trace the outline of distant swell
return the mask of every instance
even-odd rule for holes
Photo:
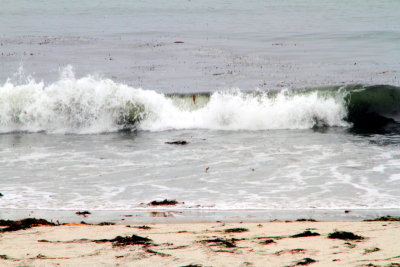
[[[18,84],[7,81],[0,88],[0,132],[36,132],[43,131],[49,133],[98,133],[125,130],[137,130],[160,131],[174,129],[256,130],[285,129],[306,129],[322,127],[350,127],[367,131],[381,129],[390,125],[395,125],[400,111],[400,88],[392,86],[366,86],[358,85],[339,87],[339,86],[298,90],[286,90],[266,92],[257,91],[248,93],[238,90],[231,90],[206,94],[190,95],[164,95],[154,91],[138,89],[106,79],[89,76],[77,79],[70,69],[66,69],[58,81],[48,85],[31,79],[24,83]]]

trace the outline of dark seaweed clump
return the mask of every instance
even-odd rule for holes
[[[237,246],[235,244],[235,239],[228,240],[226,239],[217,238],[215,239],[210,239],[202,240],[203,242],[212,243],[219,245],[223,245],[228,248],[232,248]]]
[[[298,262],[294,265],[292,266],[305,266],[316,262],[317,261],[311,258],[303,258],[302,260]]]
[[[113,222],[102,222],[97,225],[101,226],[105,226],[114,225],[116,224]]]
[[[184,140],[181,140],[177,141],[165,142],[165,144],[176,145],[186,145],[190,142],[188,142]]]
[[[87,217],[85,216],[92,214],[88,211],[78,211],[74,214],[79,215],[81,215],[85,217]]]
[[[148,230],[152,228],[150,226],[142,225],[140,226],[133,226],[131,227],[139,229]]]
[[[360,240],[364,239],[364,237],[357,235],[351,232],[341,231],[336,231],[332,233],[330,233],[328,234],[328,238],[335,239],[352,240]]]
[[[305,237],[316,236],[320,236],[320,234],[316,232],[306,231],[303,232],[298,234],[296,234],[291,236],[292,238]]]
[[[267,245],[268,244],[277,243],[272,239],[267,239],[265,240],[260,242],[260,244]]]
[[[6,226],[6,228],[0,229],[0,232],[6,232],[22,230],[42,225],[49,225],[54,226],[55,224],[44,219],[28,218],[17,221],[7,220],[0,220],[0,226]]]
[[[177,205],[179,202],[175,200],[171,200],[165,199],[162,201],[153,201],[147,204],[147,205],[151,206],[155,206],[172,205]]]
[[[394,217],[387,215],[389,216],[384,216],[377,218],[369,220],[364,220],[367,221],[400,221],[400,217]]]
[[[314,219],[309,219],[301,218],[299,219],[298,219],[295,221],[300,222],[306,221],[311,222],[318,222]]]
[[[151,239],[135,235],[131,235],[133,236],[125,236],[127,237],[118,236],[112,239],[105,239],[95,240],[95,242],[112,242],[114,246],[118,246],[137,245],[150,245],[152,241]]]
[[[246,232],[249,230],[245,228],[228,228],[230,229],[225,229],[224,232],[229,233],[237,233]]]
[[[9,220],[0,220],[0,226],[9,226],[13,224],[14,222],[15,224],[15,221]]]

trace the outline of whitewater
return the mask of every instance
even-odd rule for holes
[[[346,115],[344,93],[339,93],[335,96],[321,96],[318,91],[305,94],[295,94],[285,89],[273,96],[266,92],[243,93],[238,88],[214,93],[208,96],[193,94],[182,96],[175,95],[169,96],[150,90],[138,89],[106,79],[90,76],[76,79],[70,67],[63,71],[59,81],[46,85],[42,82],[35,82],[32,78],[28,78],[26,83],[15,85],[8,80],[0,89],[0,132],[38,132],[43,131],[47,133],[100,133],[113,132],[125,129],[129,126],[133,129],[153,131],[192,129],[235,130],[301,129],[310,129],[320,122],[327,126],[345,126],[349,125],[343,120]],[[133,121],[131,126],[129,120]]]

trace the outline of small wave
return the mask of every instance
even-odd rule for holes
[[[123,130],[134,130],[161,131],[175,129],[256,130],[287,129],[308,129],[318,127],[349,127],[353,124],[353,128],[381,127],[389,122],[395,122],[400,112],[400,88],[391,86],[353,86],[316,88],[301,90],[286,90],[266,92],[243,92],[238,89],[207,94],[166,95],[149,90],[145,90],[93,76],[75,78],[71,68],[66,68],[58,81],[47,85],[29,78],[25,83],[15,84],[8,80],[0,88],[0,132],[36,132],[43,131],[47,133],[92,133],[113,132]]]

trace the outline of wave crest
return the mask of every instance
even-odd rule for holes
[[[346,115],[346,109],[342,100],[331,97],[326,97],[321,95],[317,92],[313,92],[306,94],[299,94],[289,91],[283,91],[273,94],[265,92],[244,93],[239,90],[229,90],[231,91],[218,92],[211,94],[208,98],[205,96],[199,96],[206,99],[201,101],[203,102],[194,104],[192,96],[176,96],[169,99],[167,97],[162,105],[163,108],[157,110],[152,118],[147,119],[141,123],[140,127],[146,130],[157,131],[169,129],[190,129],[194,128],[203,129],[228,130],[258,130],[281,129],[308,129],[322,124],[325,126],[345,126],[349,125],[343,119]]]
[[[254,130],[285,129],[307,129],[315,127],[341,127],[371,125],[377,128],[388,122],[394,122],[400,112],[400,88],[391,86],[360,86],[331,87],[300,90],[286,90],[266,92],[243,92],[238,89],[207,94],[165,95],[154,91],[135,88],[107,79],[91,76],[76,79],[71,69],[67,68],[63,72],[59,80],[47,85],[29,78],[25,83],[15,84],[8,80],[0,88],[0,132],[13,132],[17,131],[32,132],[43,131],[49,133],[98,133],[132,129],[155,131],[175,129]],[[379,123],[373,125],[373,119]]]
[[[131,88],[125,85],[116,83],[108,79],[100,79],[92,76],[76,79],[71,70],[67,69],[58,81],[49,85],[29,79],[25,84],[15,85],[8,80],[0,89],[0,132],[22,131],[33,132],[44,131],[50,133],[94,133],[116,131],[122,129],[121,120],[124,114],[133,114],[132,109],[137,103],[138,96],[143,90]],[[139,120],[140,115],[135,113]]]

